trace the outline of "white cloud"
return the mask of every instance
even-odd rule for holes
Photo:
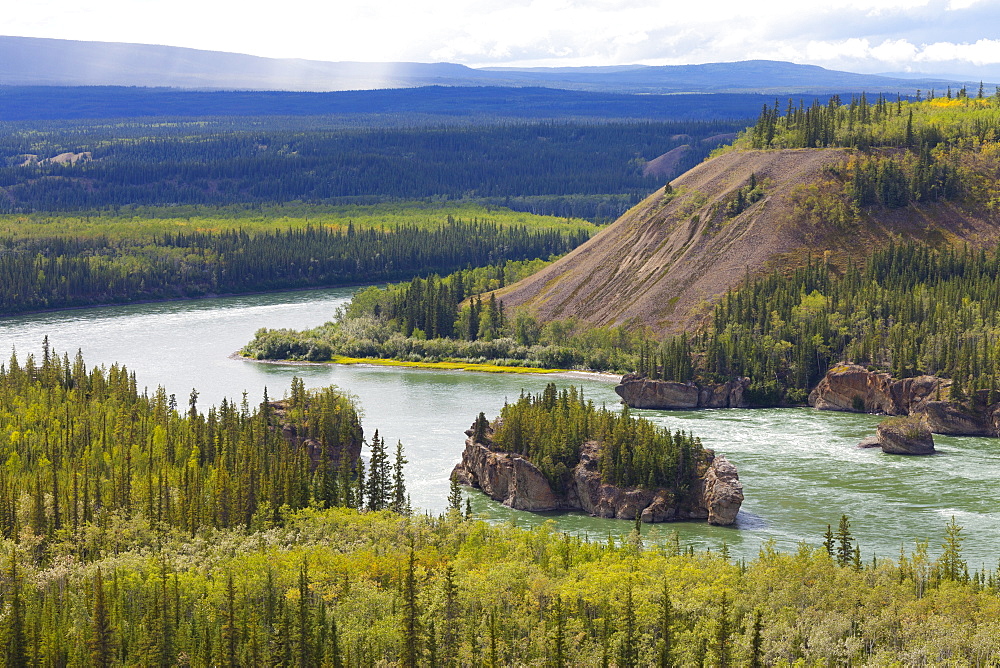
[[[673,64],[767,58],[867,71],[914,69],[940,62],[971,68],[1000,61],[1000,43],[992,36],[1000,18],[1000,3],[971,0],[831,0],[815,7],[797,0],[750,3],[740,0],[711,0],[665,3],[659,0],[387,0],[373,3],[250,0],[237,4],[215,0],[31,0],[6,6],[1,32],[14,35],[152,43],[279,57],[295,57],[325,60],[412,61],[451,61],[474,65],[529,64]]]
[[[956,44],[944,42],[935,43],[927,46],[913,59],[918,62],[951,61],[964,61],[977,65],[984,65],[1000,63],[1000,40],[982,39],[973,44]]]

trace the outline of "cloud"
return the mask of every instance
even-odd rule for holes
[[[383,0],[377,3],[315,2],[288,0],[278,5],[268,0],[245,0],[236,11],[231,3],[205,0],[34,0],[5,7],[4,33],[17,35],[165,44],[278,57],[296,57],[322,60],[409,61],[450,61],[473,65],[555,65],[674,64],[756,59],[775,59],[869,72],[945,67],[974,71],[1000,64],[1000,49],[993,33],[1000,21],[1000,3],[984,0],[829,0],[815,7],[797,0],[750,3],[734,0],[664,3],[659,0]]]

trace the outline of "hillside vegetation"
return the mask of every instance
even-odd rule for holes
[[[740,375],[752,379],[746,399],[753,405],[800,404],[833,362],[847,359],[903,378],[924,373],[951,378],[950,400],[995,402],[1000,376],[996,292],[1000,157],[1000,97],[970,97],[962,90],[955,96],[914,102],[856,99],[845,105],[790,106],[785,116],[766,106],[759,120],[732,147],[681,177],[568,255],[520,280],[480,284],[488,294],[468,299],[469,289],[455,295],[453,276],[358,294],[340,322],[300,335],[324,340],[339,354],[406,359],[490,359],[506,364],[637,372],[664,380],[721,382]]]
[[[790,106],[785,116],[766,106],[758,123],[730,149],[687,172],[637,206],[604,231],[559,262],[496,295],[509,307],[525,307],[544,321],[575,317],[592,324],[646,327],[659,336],[697,328],[720,296],[752,275],[805,264],[807,255],[828,252],[842,268],[849,259],[859,263],[890,238],[938,247],[968,245],[992,249],[998,238],[996,219],[1000,165],[1000,101],[995,96],[979,98],[964,96],[912,102],[858,99],[842,105]]]

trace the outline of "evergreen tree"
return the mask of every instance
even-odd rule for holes
[[[454,474],[450,477],[449,488],[449,494],[447,499],[448,503],[448,510],[449,514],[459,515],[462,510],[462,492],[457,478]]]
[[[660,629],[661,643],[658,661],[659,668],[669,668],[674,665],[671,655],[672,651],[672,636],[673,614],[672,604],[670,598],[668,584],[664,582],[661,602],[660,623]]]
[[[99,668],[105,668],[114,664],[113,634],[108,607],[106,601],[102,573],[99,566],[94,576],[92,588],[93,602],[90,647],[90,656],[92,665]]]
[[[374,511],[382,510],[389,507],[392,500],[392,486],[390,465],[384,441],[376,430],[371,440],[369,464],[367,470],[366,493],[368,509]]]
[[[29,665],[26,645],[24,604],[22,598],[22,579],[17,568],[17,549],[11,552],[10,563],[7,575],[7,589],[6,634],[5,665],[11,668],[23,668]]]
[[[404,467],[407,462],[403,452],[403,447],[401,441],[397,441],[392,469],[391,492],[391,507],[394,512],[406,515],[410,515],[411,509],[406,491]]]
[[[413,547],[411,546],[407,563],[407,568],[403,584],[403,607],[402,632],[402,643],[399,661],[400,665],[405,668],[416,668],[420,657],[419,644],[419,613],[417,600],[415,554]]]
[[[966,571],[966,564],[961,555],[961,547],[964,537],[960,535],[963,528],[957,524],[954,515],[946,525],[945,538],[942,544],[943,551],[940,561],[941,578],[945,580],[954,581],[962,579]]]
[[[850,530],[850,524],[846,515],[842,515],[836,535],[837,541],[836,558],[838,565],[843,566],[850,564],[853,558],[853,539]]]

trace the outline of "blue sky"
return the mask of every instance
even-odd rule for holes
[[[221,2],[211,0],[31,0],[8,4],[0,21],[0,34],[37,37],[160,44],[279,57],[325,60],[455,62],[475,66],[526,65],[546,66],[697,63],[755,59],[776,59],[859,72],[923,72],[1000,80],[1000,2],[990,0],[830,0],[817,7],[806,1],[650,0],[384,0],[362,4],[340,0],[320,2],[254,0]]]

